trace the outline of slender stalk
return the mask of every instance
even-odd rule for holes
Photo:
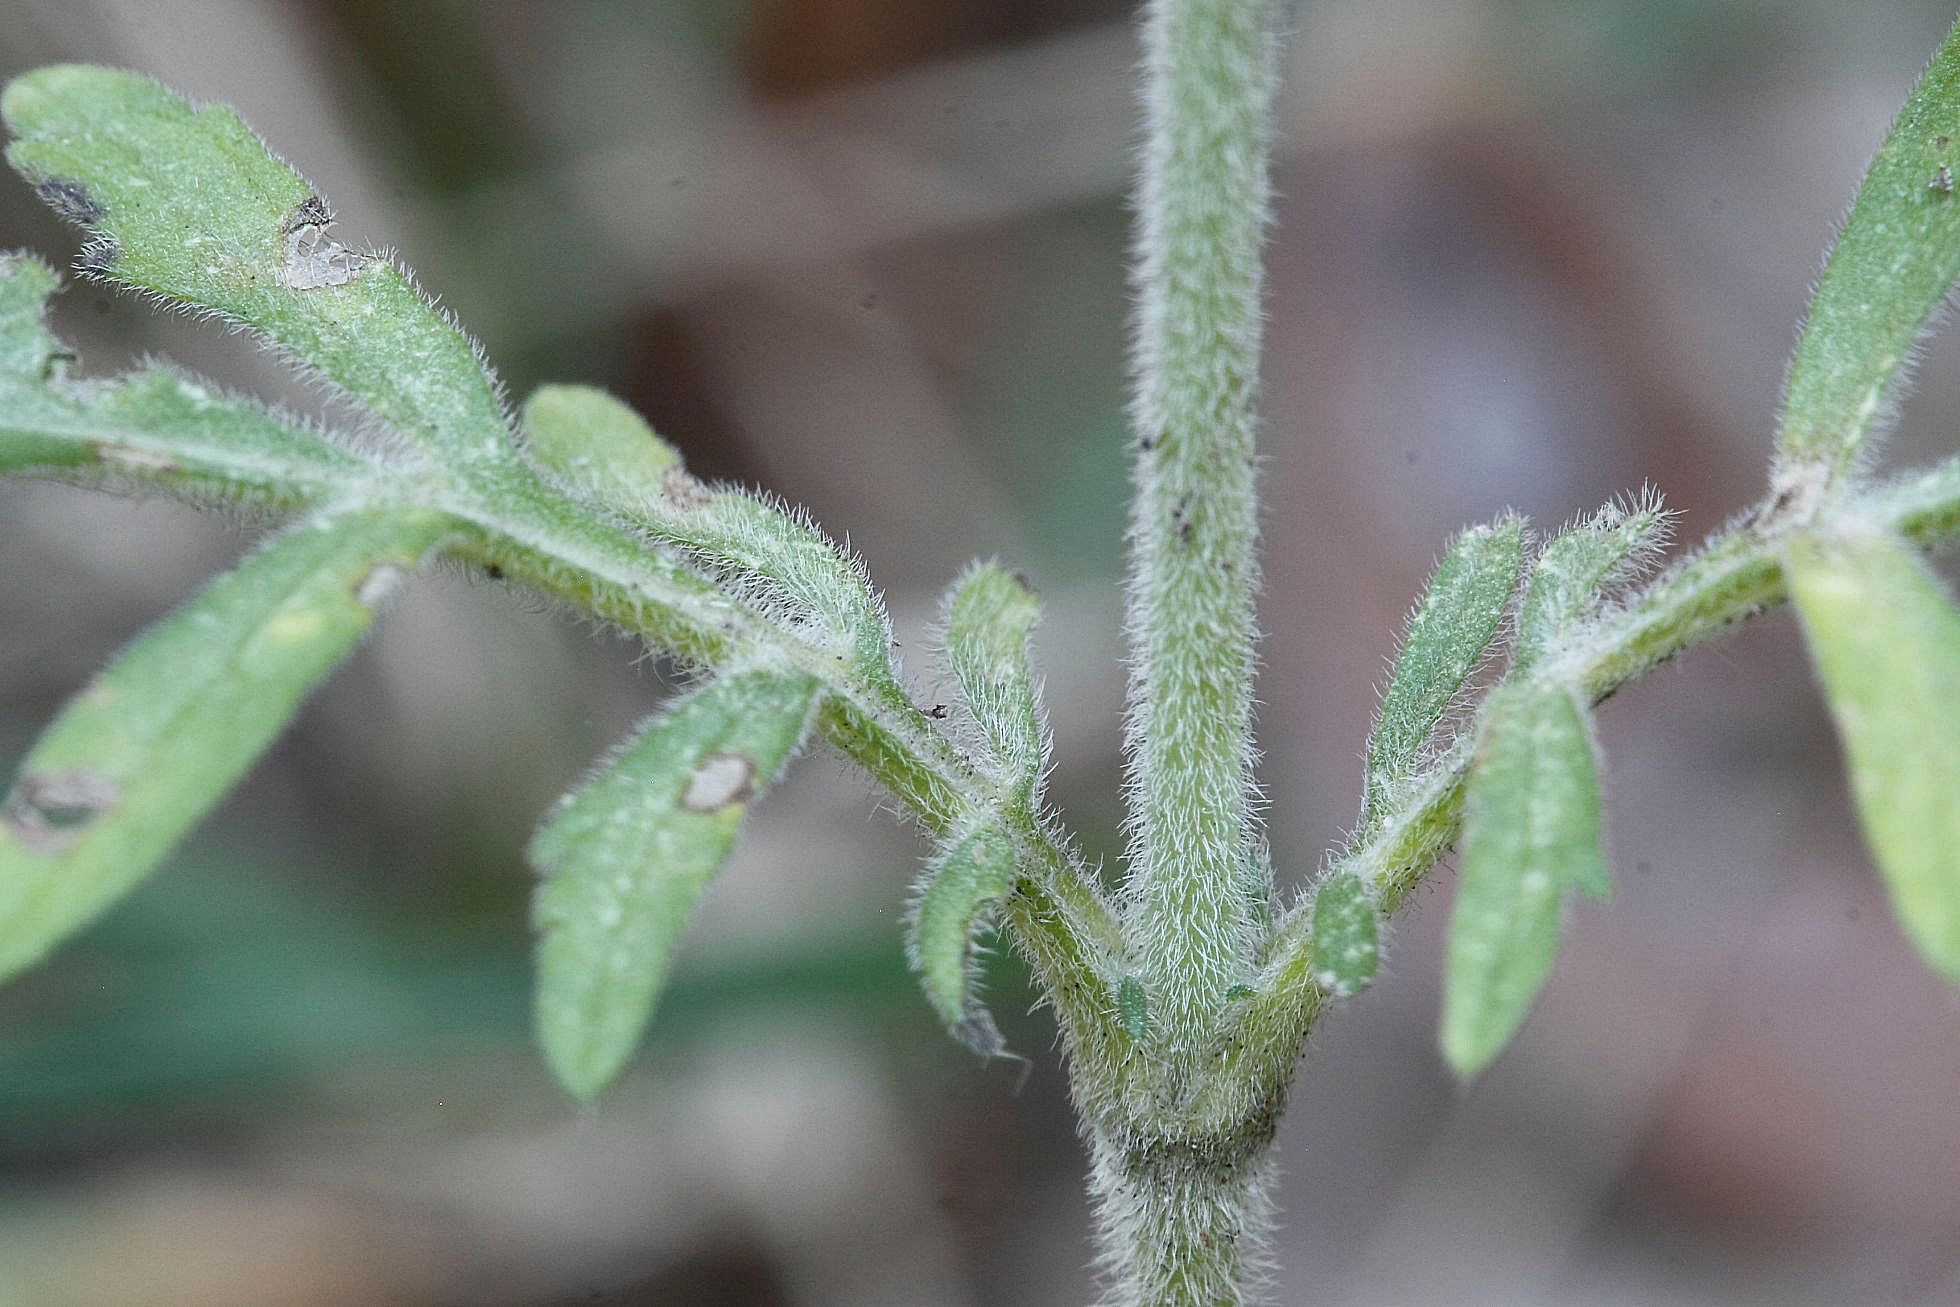
[[[1151,1025],[1113,1083],[1087,1060],[1072,1069],[1091,1144],[1100,1247],[1112,1302],[1127,1307],[1241,1303],[1270,1226],[1266,1160],[1278,1103],[1213,1127],[1187,1112],[1231,1003],[1233,987],[1249,978],[1270,927],[1272,880],[1259,846],[1251,732],[1256,557],[1255,428],[1276,42],[1270,0],[1150,0],[1143,15],[1145,137],[1138,200],[1133,422],[1136,435],[1127,622],[1132,654],[1126,737],[1130,846],[1123,902],[1132,969],[1147,995]]]
[[[1128,624],[1133,649],[1127,739],[1131,838],[1127,903],[1156,1025],[1174,1064],[1209,1038],[1233,984],[1241,982],[1268,917],[1270,875],[1256,854],[1250,729],[1256,522],[1254,406],[1261,335],[1262,239],[1268,216],[1268,149],[1275,75],[1275,46],[1269,0],[1152,0],[1143,19],[1146,136],[1138,201],[1138,317],[1134,347],[1136,448]]]

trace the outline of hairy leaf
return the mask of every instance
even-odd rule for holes
[[[1784,464],[1821,465],[1833,481],[1853,465],[1885,409],[1887,395],[1917,339],[1960,271],[1960,196],[1955,193],[1960,167],[1960,27],[1953,29],[1935,55],[1873,161],[1820,280],[1788,376],[1778,453]]]
[[[1463,531],[1448,546],[1413,614],[1369,743],[1367,805],[1370,816],[1379,811],[1393,789],[1410,779],[1437,725],[1495,638],[1517,584],[1522,562],[1524,523],[1509,515],[1492,524]]]
[[[1549,540],[1535,561],[1521,607],[1516,664],[1521,668],[1531,665],[1581,623],[1600,611],[1611,588],[1641,571],[1665,546],[1672,518],[1653,495],[1644,495],[1629,508],[1613,502]]]
[[[540,933],[535,1018],[546,1056],[562,1084],[576,1097],[590,1100],[620,1072],[639,1042],[683,931],[707,886],[729,856],[749,801],[773,780],[806,738],[820,699],[819,683],[804,672],[757,669],[732,671],[687,695],[652,720],[627,746],[570,794],[540,829],[531,845],[530,856],[542,876],[533,909]]]
[[[1315,897],[1312,930],[1312,953],[1315,982],[1332,994],[1345,997],[1358,993],[1370,983],[1376,971],[1379,958],[1377,907],[1365,883],[1356,875],[1345,873],[1332,876],[1321,884]]]
[[[0,97],[0,113],[16,136],[7,157],[56,211],[92,233],[81,262],[92,273],[242,322],[277,343],[364,405],[407,442],[441,452],[446,466],[499,459],[507,448],[504,417],[493,383],[468,340],[428,304],[402,271],[380,256],[350,249],[328,235],[332,211],[308,183],[267,149],[232,109],[222,105],[193,106],[147,77],[108,68],[60,64],[19,76]]]
[[[1032,804],[1044,760],[1043,727],[1029,666],[1028,640],[1041,608],[1039,599],[1023,578],[990,564],[972,567],[956,586],[947,605],[946,644],[948,658],[967,707],[986,742],[1001,781],[1011,787],[1020,805]]]
[[[664,476],[681,467],[681,455],[628,405],[598,388],[575,385],[547,385],[533,392],[523,406],[522,419],[529,449],[540,464],[582,496],[614,509],[628,509],[662,493]]]
[[[1875,536],[1793,539],[1785,556],[1789,586],[1843,742],[1852,790],[1868,844],[1906,933],[1929,963],[1949,980],[1960,984],[1960,615],[1922,563],[1898,541]]]
[[[1513,1037],[1551,970],[1559,940],[1562,901],[1568,889],[1601,890],[1605,882],[1595,755],[1584,709],[1568,687],[1525,681],[1505,685],[1492,696],[1467,781],[1462,846],[1462,873],[1447,944],[1441,1046],[1456,1072],[1467,1077],[1481,1071]]]
[[[1152,1026],[1149,997],[1144,985],[1134,975],[1124,975],[1119,983],[1117,996],[1118,1016],[1133,1042],[1142,1042],[1149,1036]]]
[[[157,365],[106,381],[81,380],[70,375],[75,356],[49,333],[44,319],[46,298],[57,286],[56,276],[36,259],[0,254],[0,472],[29,469],[98,481],[128,474],[196,496],[239,501],[267,507],[295,507],[357,484],[365,471],[357,458],[312,432],[282,420],[211,385]]]
[[[442,518],[403,510],[324,514],[273,540],[183,608],[134,642],[64,710],[26,759],[13,789],[0,808],[0,977],[29,966],[136,883],[233,784],[285,725],[309,690],[328,673],[367,628],[380,598],[442,536]]]
[[[933,1006],[954,1036],[984,1056],[1003,1055],[1006,1046],[978,995],[978,950],[980,937],[992,923],[1000,903],[1012,889],[1017,875],[1012,840],[995,825],[985,825],[959,833],[944,843],[925,869],[908,923],[907,952]]]
[[[775,500],[735,489],[707,486],[675,468],[663,477],[661,492],[618,505],[625,516],[655,539],[682,547],[700,565],[755,608],[779,622],[800,627],[854,653],[857,665],[875,673],[889,666],[889,630],[883,608],[857,561],[843,552],[801,512]]]

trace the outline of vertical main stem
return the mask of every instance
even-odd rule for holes
[[[1245,983],[1270,927],[1271,875],[1258,843],[1251,732],[1257,515],[1255,428],[1276,53],[1271,0],[1148,0],[1143,19],[1146,131],[1138,198],[1133,420],[1136,440],[1127,623],[1132,657],[1126,735],[1130,845],[1123,903],[1131,969],[1144,986],[1148,1024],[1118,1084],[1098,1084],[1094,1067],[1077,1063],[1077,1096],[1088,1117],[1099,1238],[1113,1303],[1125,1307],[1207,1307],[1242,1303],[1270,1221],[1266,1161],[1281,1094],[1216,1110],[1202,1108],[1233,986]]]
[[[1207,1041],[1233,985],[1240,983],[1268,916],[1270,873],[1257,853],[1250,729],[1254,594],[1256,584],[1255,403],[1261,334],[1262,242],[1269,209],[1268,165],[1276,48],[1269,0],[1150,0],[1143,22],[1146,131],[1138,203],[1133,419],[1137,435],[1128,621],[1132,658],[1127,737],[1131,843],[1126,898],[1153,1023],[1174,1070]]]
[[[1097,1213],[1104,1268],[1112,1287],[1111,1307],[1220,1307],[1248,1302],[1263,1268],[1263,1255],[1272,1220],[1270,1147],[1274,1118],[1261,1116],[1255,1129],[1203,1140],[1153,1140],[1097,1134],[1092,1140],[1092,1185],[1101,1198]]]

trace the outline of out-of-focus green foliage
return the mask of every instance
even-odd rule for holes
[[[1792,540],[1785,562],[1793,598],[1845,748],[1851,787],[1867,839],[1902,925],[1927,961],[1950,980],[1960,984],[1960,615],[1921,561],[1895,540],[1876,534]]]

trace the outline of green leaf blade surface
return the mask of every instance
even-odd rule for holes
[[[92,233],[82,263],[95,274],[241,322],[276,343],[362,404],[411,446],[442,453],[445,466],[499,460],[507,449],[505,417],[493,383],[470,341],[429,305],[401,270],[379,256],[348,248],[327,234],[333,215],[307,181],[271,153],[234,111],[220,104],[194,106],[151,79],[126,71],[83,65],[56,65],[19,76],[0,94],[0,113],[15,136],[7,157],[55,210]]]
[[[1117,993],[1118,1018],[1134,1044],[1145,1042],[1150,1035],[1153,1027],[1148,993],[1144,985],[1135,976],[1125,974],[1119,983]]]
[[[1646,493],[1629,506],[1613,502],[1550,539],[1535,560],[1519,613],[1516,666],[1526,669],[1554,650],[1581,624],[1600,612],[1614,587],[1644,569],[1663,548],[1670,532],[1671,516],[1655,496]]]
[[[682,466],[680,454],[628,405],[601,389],[580,385],[552,384],[536,389],[523,405],[522,422],[530,452],[540,465],[579,495],[613,508],[627,511],[662,493],[666,475]]]
[[[1868,845],[1905,932],[1928,963],[1950,982],[1960,984],[1960,615],[1923,563],[1902,544],[1883,536],[1794,539],[1787,549],[1784,571],[1843,745],[1852,793]]]
[[[968,712],[979,728],[1000,780],[1011,788],[1023,808],[1033,803],[1045,757],[1044,730],[1029,663],[1029,640],[1042,605],[1025,579],[988,563],[970,568],[954,589],[946,610],[946,652]]]
[[[12,792],[0,806],[0,978],[29,966],[139,881],[232,785],[282,729],[307,693],[330,672],[372,622],[377,602],[442,536],[445,524],[435,515],[377,511],[323,515],[273,540],[179,611],[137,639],[64,710],[27,757]]]
[[[807,514],[769,495],[701,483],[676,464],[662,473],[657,493],[641,493],[622,487],[605,501],[654,541],[679,547],[694,565],[767,619],[796,627],[849,656],[863,674],[875,681],[890,681],[889,623],[861,565],[820,530]]]
[[[1595,754],[1584,710],[1567,686],[1529,682],[1508,684],[1492,696],[1466,786],[1461,878],[1446,947],[1441,1045],[1447,1061],[1466,1078],[1483,1070],[1514,1036],[1551,971],[1559,942],[1563,901],[1568,890],[1602,888],[1605,879]]]
[[[1960,271],[1960,36],[1960,26],[1950,31],[1913,91],[1871,165],[1817,287],[1789,373],[1778,445],[1779,460],[1787,465],[1820,465],[1833,482],[1852,468],[1885,413],[1888,396],[1915,343]]]
[[[994,921],[1000,904],[1013,889],[1017,870],[1013,843],[1004,831],[991,824],[961,832],[945,842],[925,870],[908,922],[907,953],[933,1007],[954,1037],[985,1057],[1003,1056],[1005,1043],[979,996],[978,959],[981,937]]]
[[[1371,982],[1379,963],[1377,908],[1366,885],[1358,875],[1345,873],[1332,876],[1321,885],[1315,898],[1312,928],[1312,952],[1315,981],[1324,989],[1342,998],[1357,994]]]
[[[1367,803],[1370,815],[1380,810],[1391,794],[1412,776],[1439,722],[1495,639],[1515,589],[1522,565],[1524,525],[1520,518],[1510,517],[1462,532],[1448,546],[1410,620],[1369,744]]]
[[[360,459],[315,433],[187,375],[155,364],[109,380],[83,380],[70,375],[75,356],[48,332],[45,320],[46,301],[59,279],[35,259],[0,254],[0,472],[30,471],[89,481],[135,480],[195,497],[284,509],[351,493],[370,478]]]
[[[731,671],[688,695],[653,719],[627,747],[574,790],[539,830],[529,852],[542,877],[533,905],[539,936],[535,1018],[547,1059],[568,1092],[590,1100],[619,1074],[641,1039],[682,934],[707,887],[727,860],[751,799],[773,781],[807,736],[820,699],[819,682],[805,673],[754,668]]]

